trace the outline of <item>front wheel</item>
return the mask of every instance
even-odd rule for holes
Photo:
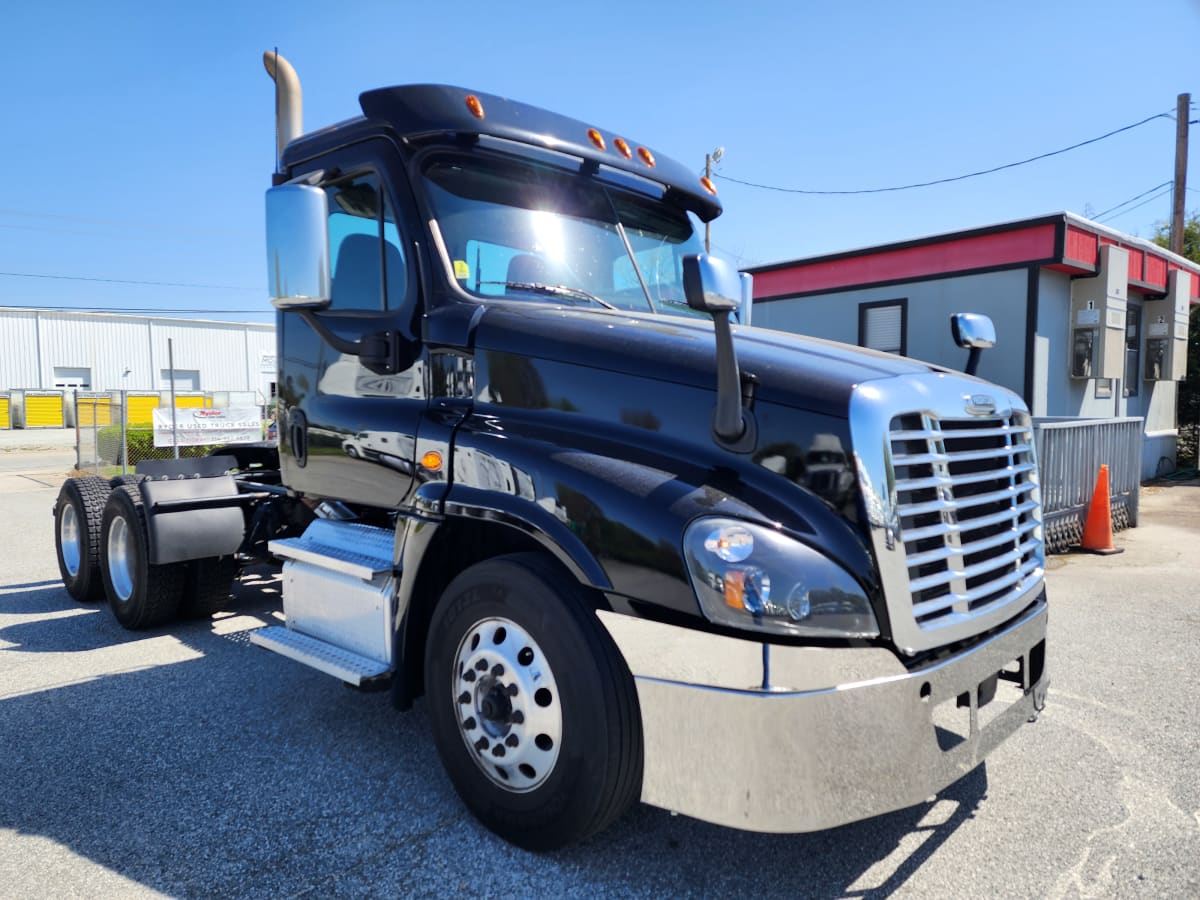
[[[465,804],[486,826],[510,842],[530,850],[552,850],[586,838],[606,827],[636,800],[641,788],[642,746],[639,709],[632,676],[580,587],[537,554],[519,554],[481,562],[458,576],[445,591],[432,618],[426,648],[425,681],[435,742],[446,771]]]

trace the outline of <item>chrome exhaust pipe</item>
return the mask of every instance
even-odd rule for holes
[[[302,113],[302,93],[299,78],[293,66],[276,51],[265,51],[262,58],[267,72],[276,84],[276,103],[277,173],[282,171],[281,162],[284,150],[288,143],[303,134]]]

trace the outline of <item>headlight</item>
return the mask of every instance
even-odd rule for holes
[[[849,573],[814,550],[772,529],[737,520],[713,517],[696,520],[687,529],[684,540],[685,554],[691,579],[704,615],[713,623],[748,630],[807,637],[858,638],[874,637],[880,634],[871,605],[859,585]]]

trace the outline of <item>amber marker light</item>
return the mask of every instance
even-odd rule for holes
[[[615,148],[625,159],[632,159],[632,152],[627,142],[623,139],[618,137],[614,139],[613,143]]]
[[[421,458],[421,463],[422,467],[432,472],[436,472],[441,470],[443,463],[443,458],[440,452],[436,451],[426,451]]]
[[[737,570],[732,570],[724,573],[724,596],[726,604],[731,607],[739,610],[745,608],[744,598],[745,586],[745,573]]]
[[[606,150],[606,144],[604,139],[598,130],[593,128],[587,130],[587,135],[591,143],[598,149],[602,151]]]
[[[710,194],[715,196],[717,194],[717,190],[712,180],[706,176],[702,176],[700,179],[700,183],[704,190]]]
[[[485,115],[482,104],[478,97],[472,94],[466,96],[465,100],[467,107],[474,117],[479,119],[483,119]]]
[[[653,154],[647,149],[643,147],[639,147],[637,152],[640,159],[646,166],[653,168],[656,164]]]

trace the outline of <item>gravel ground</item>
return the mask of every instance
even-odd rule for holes
[[[1145,489],[1141,527],[1118,535],[1119,557],[1057,556],[1051,562],[1050,704],[1038,723],[1020,731],[983,765],[928,805],[812,835],[759,835],[726,830],[641,805],[589,844],[551,855],[525,854],[492,837],[465,812],[436,761],[423,704],[407,715],[392,711],[386,694],[363,694],[245,642],[246,631],[276,620],[278,582],[267,569],[242,580],[235,612],[137,635],[122,630],[105,608],[75,604],[58,583],[50,516],[59,478],[36,474],[0,474],[0,536],[8,553],[0,584],[0,897],[532,896],[1025,897],[1200,896],[1200,570],[1193,555],[1200,535],[1200,485]],[[778,777],[788,777],[788,759],[780,756]]]

